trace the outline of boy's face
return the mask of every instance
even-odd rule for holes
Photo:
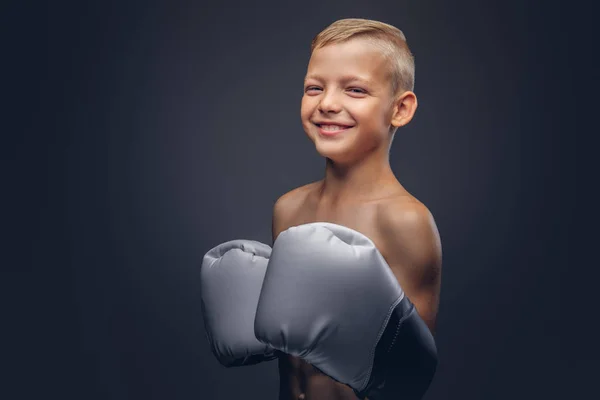
[[[394,105],[391,81],[391,71],[389,61],[373,43],[360,37],[341,43],[331,44],[314,51],[309,62],[304,88],[301,109],[301,118],[305,132],[314,143],[319,154],[338,162],[351,162],[366,153],[384,147],[386,155],[391,137],[390,131]]]

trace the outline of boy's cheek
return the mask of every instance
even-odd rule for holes
[[[305,102],[306,101],[302,101],[300,113],[303,124],[308,118],[309,120],[310,113],[309,108]]]
[[[309,122],[305,123],[303,120],[303,129],[305,133],[309,138],[310,140],[314,142],[315,140],[315,128],[314,130]]]

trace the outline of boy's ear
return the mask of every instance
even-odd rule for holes
[[[391,125],[397,128],[408,124],[412,119],[414,115],[418,105],[417,99],[415,94],[411,91],[405,91],[396,98],[394,105],[394,109],[391,122]]]

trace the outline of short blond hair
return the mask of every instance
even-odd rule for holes
[[[415,71],[414,58],[408,46],[404,33],[396,27],[379,21],[363,19],[352,18],[350,19],[342,19],[334,22],[314,37],[311,44],[311,53],[318,49],[330,44],[345,42],[353,38],[360,37],[368,38],[381,48],[385,57],[389,59],[393,64],[391,73],[392,81],[392,90],[394,94],[400,89],[403,91],[414,90]]]

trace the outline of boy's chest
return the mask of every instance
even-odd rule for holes
[[[290,226],[294,226],[316,222],[327,222],[341,225],[361,233],[369,238],[375,245],[386,259],[386,251],[382,233],[378,223],[378,212],[380,205],[374,204],[345,205],[332,208],[321,207],[311,204],[307,204],[300,210],[299,210],[290,222]]]
[[[399,244],[382,229],[382,215],[387,215],[386,210],[387,202],[383,201],[333,207],[318,206],[316,202],[307,201],[288,220],[288,227],[317,222],[327,222],[341,225],[361,233],[370,239],[391,268],[397,280],[409,295],[412,286],[409,275],[405,274],[406,268],[397,257]]]

